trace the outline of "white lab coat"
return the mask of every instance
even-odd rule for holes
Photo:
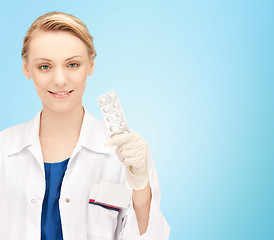
[[[63,240],[109,240],[113,239],[126,240],[144,239],[157,240],[165,240],[169,238],[170,228],[160,210],[160,188],[157,174],[150,151],[148,153],[152,198],[150,212],[149,223],[146,233],[140,236],[135,213],[131,199],[129,208],[121,209],[119,212],[88,203],[90,199],[94,199],[100,179],[126,185],[125,168],[115,154],[115,147],[103,146],[107,138],[107,134],[104,122],[90,115],[84,106],[85,111],[79,139],[71,155],[62,183],[60,194],[59,204],[63,236]],[[40,118],[41,110],[30,121],[13,126],[0,132],[0,240],[36,240],[41,239],[41,217],[42,207],[46,186],[44,164],[39,137]]]

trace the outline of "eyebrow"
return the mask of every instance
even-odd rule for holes
[[[67,61],[74,58],[79,57],[84,58],[82,56],[78,55],[70,57],[64,60]],[[44,58],[36,58],[33,60],[41,60],[52,61],[50,59]]]

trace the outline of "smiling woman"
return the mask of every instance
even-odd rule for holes
[[[129,135],[119,135],[114,138],[107,139],[107,129],[102,120],[97,119],[90,114],[82,104],[82,100],[88,75],[92,75],[94,70],[94,60],[96,53],[93,44],[93,39],[84,23],[72,15],[60,12],[51,12],[38,17],[28,30],[24,39],[22,52],[23,72],[28,79],[32,79],[37,93],[42,102],[43,107],[31,121],[6,129],[0,133],[0,191],[2,196],[0,200],[0,239],[14,239],[29,240],[33,239],[68,240],[85,240],[142,239],[164,239],[168,239],[170,229],[160,209],[160,188],[155,166],[148,147],[140,135],[133,132]],[[103,193],[104,198],[99,203],[96,197],[98,192]],[[129,191],[131,197],[129,201]]]
[[[28,49],[23,55],[23,71],[28,78],[32,78],[38,95],[42,101],[44,113],[48,111],[66,112],[78,105],[82,105],[82,97],[84,93],[86,83],[87,75],[92,75],[94,68],[94,61],[93,56],[89,55],[88,49],[82,40],[68,32],[64,31],[50,31],[42,29],[38,31],[32,32],[31,41],[28,41],[29,46],[24,49]],[[66,100],[66,103],[55,100],[58,99]]]

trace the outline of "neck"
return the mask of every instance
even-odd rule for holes
[[[43,107],[40,120],[40,130],[39,134],[40,138],[62,139],[67,139],[73,137],[79,137],[83,119],[84,115],[84,109],[81,103],[70,110],[66,112],[59,112],[53,111],[47,107]]]

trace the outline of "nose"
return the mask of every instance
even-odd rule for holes
[[[66,75],[65,70],[62,70],[64,69],[60,67],[55,69],[54,78],[54,83],[55,85],[59,85],[61,86],[67,84],[68,80]]]

